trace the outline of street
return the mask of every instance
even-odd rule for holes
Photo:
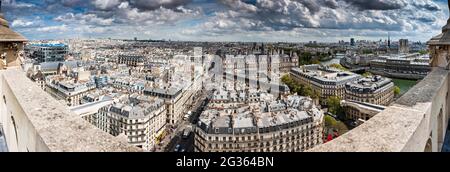
[[[194,152],[194,135],[195,135],[193,131],[196,125],[201,114],[204,110],[212,97],[214,90],[209,88],[215,88],[210,85],[207,85],[208,88],[203,87],[201,90],[192,97],[192,103],[187,105],[189,107],[186,113],[190,111],[191,113],[188,119],[182,119],[175,127],[171,127],[169,134],[165,138],[161,148],[157,151],[174,152],[177,145],[181,145],[178,151],[184,150],[183,149],[187,152]],[[182,139],[183,132],[186,128],[190,128],[191,131],[188,138]],[[207,74],[204,79],[205,82],[210,83],[212,82],[213,77]]]

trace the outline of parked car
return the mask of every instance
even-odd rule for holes
[[[191,118],[192,112],[190,111],[185,115],[184,115],[183,119],[185,120],[189,120],[190,116]]]
[[[182,138],[184,139],[188,139],[191,132],[191,129],[189,128],[187,128],[183,130],[183,133]]]
[[[327,112],[327,116],[328,115],[336,119],[337,119],[337,116],[329,112]]]
[[[177,144],[175,148],[174,152],[179,152],[181,145]]]

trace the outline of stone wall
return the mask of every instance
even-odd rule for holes
[[[419,152],[428,151],[439,152],[442,147],[443,140],[448,123],[449,116],[448,109],[448,103],[450,100],[448,96],[449,82],[448,76],[449,71],[442,68],[434,68],[431,73],[392,105],[360,126],[332,141],[309,150],[313,152],[409,152]]]
[[[54,152],[80,152],[90,151],[94,152],[125,151],[141,151],[141,149],[128,145],[126,141],[114,137],[98,129],[94,126],[85,121],[79,116],[68,110],[68,107],[55,100],[49,95],[43,91],[35,84],[26,77],[24,72],[17,68],[10,68],[6,70],[0,70],[0,93],[1,97],[0,108],[0,121],[3,125],[5,136],[9,151],[18,152],[45,152],[49,151]]]

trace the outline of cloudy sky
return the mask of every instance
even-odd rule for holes
[[[315,40],[322,42],[332,42],[340,40],[347,40],[351,37],[375,40],[386,39],[388,32],[393,39],[406,38],[416,41],[425,41],[440,32],[442,26],[446,24],[448,13],[447,0],[3,0],[3,13],[13,28],[31,40],[46,39],[85,38],[119,38],[160,39],[206,41],[264,41],[303,42]]]

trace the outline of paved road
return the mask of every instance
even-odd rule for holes
[[[198,119],[201,113],[204,109],[209,99],[208,99],[210,94],[211,96],[211,91],[202,91],[197,97],[194,101],[195,102],[192,106],[191,110],[192,114],[189,119],[185,120],[182,121],[174,131],[172,136],[173,138],[168,144],[164,150],[166,152],[174,152],[176,145],[180,145],[181,149],[185,149],[186,152],[193,152],[194,150],[194,134],[192,131],[187,139],[182,139],[183,131],[187,128],[188,128],[192,129],[198,121]]]
[[[197,93],[194,97],[193,103],[191,104],[189,109],[193,114],[186,120],[182,120],[168,137],[172,138],[167,144],[164,149],[165,152],[174,152],[176,145],[180,145],[181,149],[185,149],[187,153],[188,152],[194,152],[194,134],[192,131],[193,127],[197,124],[199,116],[204,110],[210,99],[213,94],[213,90],[206,88],[202,88],[200,92]],[[191,133],[187,139],[182,139],[183,131],[187,128],[191,128]],[[213,78],[210,74],[204,77],[205,82],[210,82]],[[206,86],[209,87],[211,86]]]
[[[180,149],[177,151],[182,151],[180,150],[185,149],[185,152],[194,152],[194,133],[191,132],[188,138],[182,138],[182,133],[180,133],[174,137],[166,148],[165,152],[175,152],[175,149],[176,145],[180,145]]]

